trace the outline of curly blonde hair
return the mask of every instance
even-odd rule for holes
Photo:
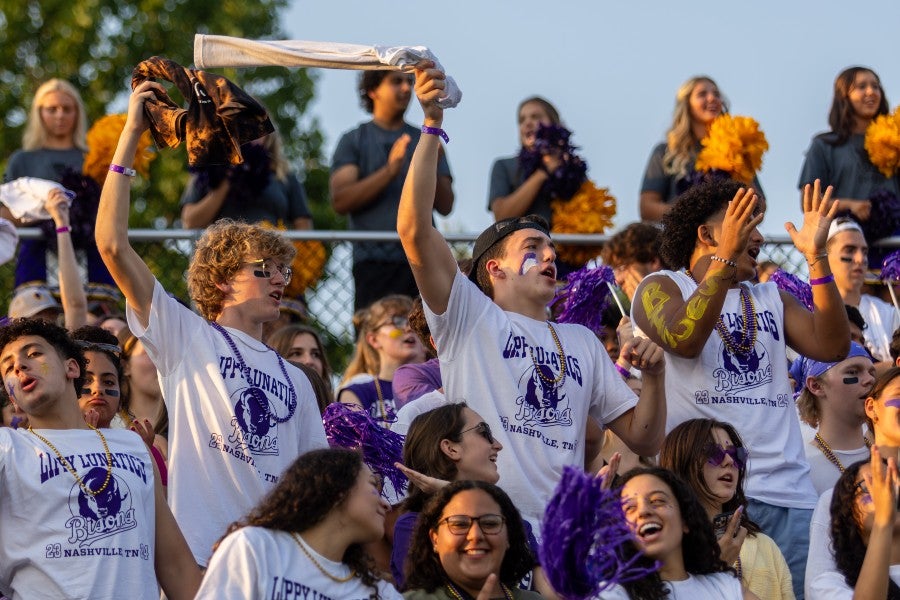
[[[691,78],[681,85],[676,94],[676,100],[672,124],[667,133],[667,145],[663,160],[664,169],[667,174],[679,177],[687,175],[688,169],[695,157],[695,149],[700,140],[696,138],[693,132],[690,110],[690,97],[696,86],[704,81],[710,83],[718,88],[716,83],[711,77],[700,75]],[[728,104],[723,95],[721,99],[724,112],[728,112]]]
[[[81,97],[77,89],[70,83],[64,79],[53,78],[43,83],[36,91],[29,111],[29,115],[23,133],[22,146],[25,151],[43,148],[47,138],[47,133],[40,114],[44,99],[49,93],[56,92],[64,93],[72,98],[76,104],[77,112],[75,127],[72,134],[72,142],[75,147],[83,151],[87,151],[86,133],[87,129],[87,118],[85,108]]]
[[[412,309],[412,298],[406,295],[396,294],[387,296],[373,303],[365,309],[361,309],[354,314],[353,321],[354,326],[358,332],[354,353],[344,374],[342,383],[348,381],[351,377],[363,373],[367,373],[376,377],[380,371],[380,358],[377,350],[370,345],[366,338],[368,334],[376,331],[378,327],[385,324],[385,320],[391,315],[400,315],[407,316]]]
[[[216,285],[230,280],[249,259],[272,258],[290,264],[296,253],[294,246],[277,231],[229,219],[220,219],[207,228],[199,240],[188,270],[188,289],[191,298],[205,319],[214,320],[221,312],[225,294]]]

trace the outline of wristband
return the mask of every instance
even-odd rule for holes
[[[130,177],[134,177],[138,174],[135,169],[121,166],[116,164],[110,164],[109,171],[121,174]]]
[[[737,265],[735,261],[722,258],[715,255],[711,255],[711,260],[717,261],[725,264],[731,267],[736,269]]]
[[[440,136],[446,144],[450,141],[448,134],[442,129],[438,127],[431,127],[423,124],[421,131],[426,134]]]
[[[623,367],[617,363],[613,363],[616,369],[625,380],[630,380],[633,376],[629,370]]]
[[[69,233],[71,230],[69,226],[62,226],[55,229],[56,233],[59,234],[65,233]]]
[[[820,285],[831,283],[835,281],[835,278],[833,274],[829,274],[829,275],[819,278],[810,279],[809,283],[811,286]]]

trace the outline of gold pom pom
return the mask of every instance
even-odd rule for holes
[[[608,188],[597,188],[592,181],[586,180],[570,200],[555,199],[551,202],[552,218],[552,233],[604,233],[612,224],[612,219],[616,212],[616,198],[608,192]],[[584,245],[557,245],[557,254],[560,259],[572,265],[583,265],[600,254],[602,246]]]
[[[886,178],[892,177],[900,166],[900,106],[891,115],[878,115],[868,126],[865,134],[864,145],[870,160]]]
[[[768,150],[769,145],[764,134],[755,120],[749,117],[735,116],[726,113],[718,116],[712,123],[708,134],[701,142],[702,148],[697,157],[695,166],[696,170],[706,172],[713,170],[725,171],[734,179],[749,184],[761,167],[763,154]]]
[[[297,252],[291,265],[292,271],[291,283],[285,288],[285,295],[291,297],[302,297],[307,288],[314,286],[323,275],[328,256],[324,243],[317,240],[297,240],[292,242]],[[259,222],[260,227],[282,231],[287,229],[281,221],[276,225],[268,221]]]
[[[87,132],[86,140],[88,145],[88,151],[83,166],[83,174],[92,178],[102,187],[126,121],[126,114],[111,114],[98,119]],[[155,157],[155,153],[151,149],[151,137],[149,131],[145,131],[139,139],[135,157],[133,167],[142,177],[147,178],[149,171],[149,165]]]

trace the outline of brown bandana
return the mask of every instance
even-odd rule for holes
[[[158,147],[177,147],[182,140],[186,141],[189,165],[193,167],[220,164],[239,164],[243,162],[239,146],[275,131],[266,113],[258,102],[226,78],[203,71],[183,67],[171,60],[159,57],[152,57],[135,66],[132,76],[132,89],[148,79],[160,79],[174,83],[184,98],[190,100],[186,110],[175,104],[167,94],[145,101],[145,111],[150,121],[151,133]]]

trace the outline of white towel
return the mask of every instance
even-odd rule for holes
[[[6,219],[0,218],[0,265],[4,264],[12,259],[15,255],[15,251],[18,241],[18,235],[16,229],[12,223]]]
[[[425,46],[374,46],[293,40],[249,40],[228,36],[195,34],[194,53],[194,63],[197,68],[280,66],[293,67],[309,67],[356,70],[375,70],[382,69],[410,71],[419,60],[431,60],[439,70],[444,70],[435,55]],[[437,102],[444,108],[454,108],[461,100],[463,94],[451,76],[445,79],[445,95]]]
[[[69,198],[69,205],[75,197],[75,193],[66,189],[60,184],[54,181],[31,177],[20,177],[10,182],[0,185],[0,202],[8,207],[14,217],[26,223],[41,220],[50,219],[51,215],[45,208],[45,203],[50,192],[55,189],[62,189]]]

